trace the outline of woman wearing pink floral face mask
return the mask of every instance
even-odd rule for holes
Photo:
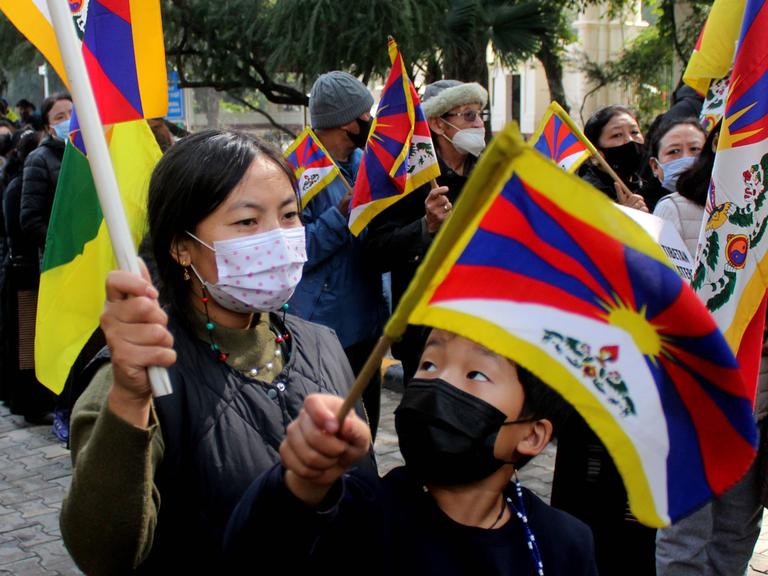
[[[220,557],[220,540],[230,511],[252,478],[279,460],[278,450],[287,425],[296,417],[307,394],[325,391],[344,395],[354,379],[342,349],[332,331],[286,314],[285,303],[298,283],[306,253],[293,174],[279,153],[251,137],[233,132],[207,131],[186,138],[170,149],[155,169],[149,189],[149,237],[158,277],[159,293],[145,271],[144,278],[113,271],[107,281],[107,301],[101,322],[112,356],[92,365],[83,377],[92,381],[75,406],[72,419],[73,483],[61,515],[62,535],[74,558],[86,573],[114,573],[136,568],[139,573],[215,573]],[[174,394],[153,400],[145,371],[149,365],[168,366]],[[106,516],[99,523],[97,510]]]

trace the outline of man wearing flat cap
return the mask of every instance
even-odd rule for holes
[[[302,214],[306,235],[308,260],[304,266],[302,279],[289,303],[292,312],[300,317],[333,328],[343,346],[355,374],[359,372],[381,333],[386,316],[380,273],[364,263],[360,238],[353,237],[348,228],[351,193],[338,177],[308,203]],[[309,101],[310,120],[313,130],[340,170],[351,188],[354,184],[371,124],[372,95],[362,82],[350,74],[342,71],[333,71],[319,76],[311,89]],[[380,379],[378,372],[362,397],[374,435],[378,423]]]
[[[485,109],[488,99],[488,92],[477,83],[463,83],[456,80],[441,80],[427,86],[422,101],[422,108],[430,127],[441,173],[437,180],[439,187],[434,189],[428,184],[416,190],[378,215],[370,224],[364,244],[367,259],[379,267],[382,272],[391,271],[393,308],[398,303],[441,225],[449,217],[468,177],[485,145]],[[409,380],[415,372],[425,339],[424,331],[417,327],[409,327],[402,340],[391,347],[393,354],[402,361],[405,381]]]

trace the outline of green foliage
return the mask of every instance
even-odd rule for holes
[[[633,91],[637,98],[636,104],[641,124],[647,126],[656,116],[670,107],[672,95],[681,79],[673,76],[673,62],[675,54],[684,64],[689,58],[713,0],[687,0],[686,4],[690,9],[690,14],[683,22],[677,22],[674,15],[675,0],[656,0],[653,11],[657,23],[638,36],[630,47],[616,60],[600,64],[586,61],[581,65],[592,85],[592,92],[604,86],[617,83]]]
[[[733,213],[728,216],[728,221],[733,224],[740,227],[751,227],[753,223],[754,219],[753,213],[750,209],[742,208],[737,208]]]
[[[434,32],[435,23],[440,19],[444,6],[442,0],[371,0],[364,2],[353,0],[280,0],[273,5],[265,31],[267,44],[270,48],[268,64],[272,69],[283,72],[294,72],[311,84],[317,75],[329,70],[343,69],[367,79],[374,74],[382,76],[388,72],[390,64],[386,49],[388,34],[395,38],[408,64],[424,58],[435,51]]]
[[[183,87],[212,87],[218,90],[230,90],[255,89],[261,91],[270,101],[289,104],[306,104],[306,96],[293,85],[276,80],[268,69],[266,62],[273,49],[265,40],[265,32],[274,3],[263,0],[228,0],[221,2],[212,2],[208,0],[163,0],[162,4],[166,47],[169,62],[178,70]]]

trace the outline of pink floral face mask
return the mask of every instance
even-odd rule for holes
[[[204,280],[192,264],[192,270],[215,301],[224,308],[240,313],[276,311],[289,300],[301,278],[303,266],[307,259],[304,227],[282,228],[245,237],[213,242],[213,247],[188,232],[189,236],[215,253],[218,281],[214,284]]]

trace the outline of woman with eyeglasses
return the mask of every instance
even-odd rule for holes
[[[363,247],[371,262],[383,272],[391,272],[392,306],[396,306],[443,222],[448,218],[479,156],[485,147],[485,125],[488,96],[487,90],[477,83],[463,83],[456,80],[441,80],[427,86],[422,101],[422,109],[429,123],[441,174],[437,179],[439,187],[434,189],[428,184],[415,191],[383,212],[370,223]],[[400,342],[392,347],[393,355],[402,361],[405,381],[409,380],[416,371],[420,354],[426,339],[426,334],[420,328],[410,327]]]

